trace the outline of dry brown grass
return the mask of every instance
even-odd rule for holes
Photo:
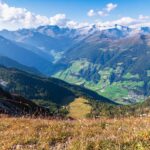
[[[14,118],[0,117],[0,150],[150,150],[150,118],[137,118],[115,119],[108,119],[104,118],[99,120],[81,120],[71,121],[51,120],[41,119],[19,118]]]
[[[88,104],[88,100],[87,100],[83,98],[76,98],[73,102],[69,104],[69,112],[68,116],[73,117],[71,118],[81,119],[86,118],[86,117],[91,111],[92,107]]]

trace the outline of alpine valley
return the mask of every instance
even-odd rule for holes
[[[150,150],[150,0],[64,0],[0,0],[0,150]]]
[[[141,102],[147,99],[150,95],[150,27],[133,28],[117,25],[108,28],[104,28],[94,25],[76,29],[64,28],[57,26],[41,26],[37,28],[28,29],[24,29],[13,31],[4,30],[0,31],[0,64],[8,67],[12,67],[37,75],[41,76],[39,82],[49,84],[55,79],[41,79],[45,77],[54,77],[89,89],[96,92],[96,93],[121,104],[132,104],[137,102]],[[7,76],[3,73],[8,70],[1,67],[1,84],[8,83]],[[19,75],[22,74],[24,78],[28,78],[30,76],[18,71],[14,72]],[[28,91],[29,85],[25,85],[24,90]],[[17,87],[19,81],[17,80],[13,86]],[[64,82],[65,88],[70,84]],[[36,98],[28,94],[28,98]],[[38,78],[33,76],[32,79],[34,81]],[[9,80],[12,78],[15,76],[10,75]],[[69,95],[75,95],[71,91]],[[10,74],[14,74],[13,69]],[[8,89],[12,92],[12,87]]]

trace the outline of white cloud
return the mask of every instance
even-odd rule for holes
[[[108,27],[108,28],[113,26],[117,24],[119,25],[128,26],[132,28],[140,27],[145,26],[150,26],[150,19],[149,21],[148,17],[144,18],[143,17],[135,18],[127,17],[123,17],[117,20],[109,21],[101,22],[97,22],[97,25],[101,27]]]
[[[76,28],[78,24],[77,22],[73,21],[67,21],[66,26],[70,28]]]
[[[108,16],[108,13],[107,13],[103,11],[98,11],[98,15],[102,17]]]
[[[89,11],[87,14],[90,18],[91,17],[95,16],[95,11],[92,9],[90,10]]]
[[[113,21],[112,20],[112,24],[126,25],[129,25],[135,22],[136,22],[136,20],[130,17],[124,17],[117,20]]]
[[[43,25],[56,25],[64,27],[76,28],[80,28],[85,27],[93,25],[85,21],[80,23],[77,22],[72,20],[67,19],[66,15],[64,14],[57,14],[51,17],[44,16],[35,14],[31,12],[24,8],[20,8],[12,7],[8,5],[5,3],[0,3],[0,29],[4,29],[14,30],[20,28],[28,28],[37,27]],[[119,18],[121,19],[116,20],[101,22],[100,21],[95,23],[96,24],[100,26],[107,27],[114,26],[115,24],[129,26],[129,27],[133,27],[150,26],[150,16],[139,15],[138,18],[125,17]],[[109,15],[110,11],[111,11],[117,7],[117,4],[115,4],[109,3],[111,4],[107,4],[105,8],[102,9],[102,11],[96,11],[92,9],[88,12],[89,17],[90,16],[94,16],[98,15],[102,17]]]
[[[56,15],[50,18],[50,24],[53,25],[65,26],[68,19],[67,19],[65,14],[56,14]]]
[[[11,7],[5,3],[0,3],[0,21],[1,27],[4,23],[8,29],[12,29],[21,28],[19,27],[27,28],[36,27],[42,25],[58,25],[62,26],[66,24],[67,19],[65,14],[57,14],[54,16],[49,18],[45,16],[37,15],[31,12],[24,8],[21,8]]]
[[[110,12],[116,8],[117,8],[118,5],[117,4],[109,3],[105,6],[107,7],[105,8],[107,12]]]
[[[70,28],[77,29],[77,28],[80,29],[78,28],[88,27],[92,25],[88,22],[83,22],[79,23],[74,21],[67,21],[66,26]]]
[[[24,8],[20,8],[12,7],[5,3],[0,3],[0,29],[4,29],[15,30],[21,28],[30,28],[37,27],[43,25],[57,25],[63,27],[67,27],[65,26],[72,28],[79,28],[90,25],[88,24],[90,23],[86,22],[78,23],[72,20],[67,19],[66,15],[64,14],[57,14],[51,17],[44,16],[40,15],[37,15],[31,12]],[[92,16],[92,12],[91,10],[91,14]]]
[[[104,17],[109,15],[110,12],[116,8],[117,8],[118,5],[117,4],[109,3],[105,6],[106,7],[101,10],[97,11],[96,11],[92,9],[86,14],[90,17],[97,16],[99,16]]]
[[[140,16],[139,14],[139,19],[143,20],[148,19],[150,18],[149,16],[145,16],[141,14]]]

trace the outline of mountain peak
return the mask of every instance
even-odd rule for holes
[[[127,30],[125,31],[129,30],[129,27],[120,25],[119,24],[115,24],[115,28],[119,30]]]

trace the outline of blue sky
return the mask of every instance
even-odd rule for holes
[[[118,20],[121,18],[129,17],[135,19],[139,18],[139,15],[143,15],[143,19],[148,19],[150,12],[149,5],[150,7],[150,0],[3,0],[3,3],[5,3],[10,7],[21,8],[25,8],[30,12],[44,16],[49,17],[55,16],[57,14],[65,14],[67,19],[69,19],[78,22],[87,22],[92,23],[100,21],[101,22],[105,22],[109,21]],[[112,4],[116,7],[109,11],[107,11],[107,6],[108,4]],[[91,11],[91,15],[89,16],[87,15],[89,11]]]
[[[5,0],[3,1],[13,6],[25,8],[26,8],[30,11],[43,15],[49,16],[49,17],[58,13],[65,13],[69,18],[74,19],[79,21],[95,19],[93,18],[89,18],[87,15],[87,11],[89,11],[91,9],[100,10],[104,8],[106,4],[110,3],[114,3],[119,5],[118,6],[117,9],[112,12],[107,18],[100,18],[100,17],[97,19],[104,19],[104,20],[109,19],[111,19],[109,20],[119,18],[119,16],[125,16],[136,17],[141,14],[146,15],[150,14],[150,8],[149,10],[150,4],[150,0]]]

